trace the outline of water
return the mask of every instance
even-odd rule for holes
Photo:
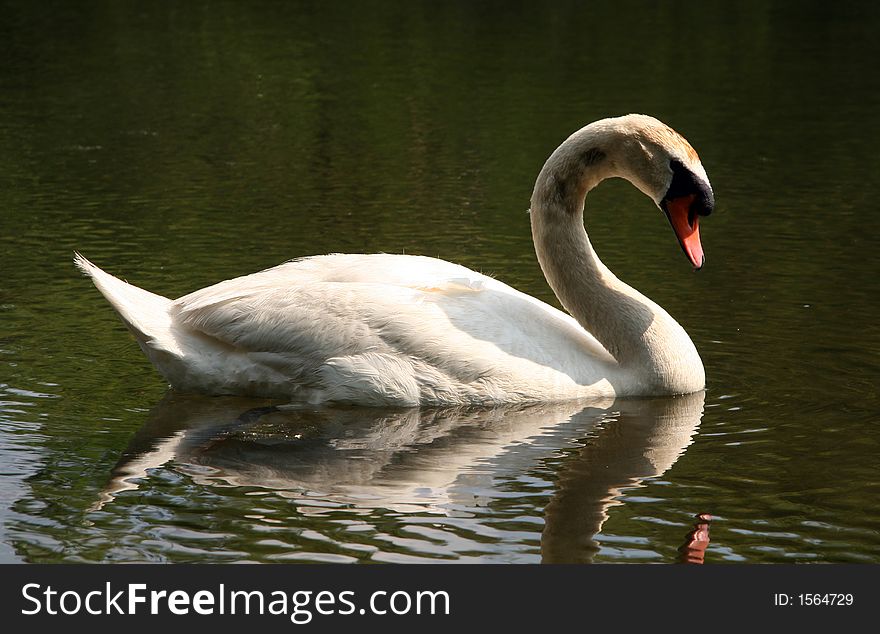
[[[3,3],[0,37],[0,441],[0,561],[286,561],[673,562],[700,512],[712,514],[706,562],[880,562],[878,379],[878,163],[880,77],[876,72],[880,11],[870,2],[827,7],[808,3],[627,3],[596,9],[577,3],[283,3]],[[590,120],[631,111],[651,113],[680,130],[699,151],[715,188],[718,210],[701,225],[708,266],[693,275],[665,222],[642,195],[623,182],[606,182],[589,198],[589,235],[609,268],[672,312],[691,334],[707,367],[708,391],[692,397],[476,410],[269,409],[270,402],[171,394],[94,288],[70,264],[73,249],[135,284],[171,296],[295,257],[324,252],[404,252],[439,256],[491,274],[545,301],[555,302],[535,262],[525,211],[537,171],[562,138]]]

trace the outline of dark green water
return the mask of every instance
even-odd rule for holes
[[[582,2],[361,3],[109,2],[0,2],[0,467],[0,561],[644,561],[673,562],[697,512],[712,514],[707,562],[880,562],[880,335],[878,305],[880,86],[880,9],[876,3],[616,3],[599,9]],[[73,249],[137,285],[171,296],[299,256],[330,252],[405,252],[437,256],[488,272],[532,295],[555,303],[534,258],[526,212],[534,178],[547,156],[570,132],[595,119],[630,112],[650,113],[681,131],[699,151],[716,191],[717,209],[701,226],[708,265],[694,275],[652,203],[623,181],[605,183],[590,197],[589,234],[609,268],[669,310],[692,335],[707,368],[708,391],[691,398],[479,411],[300,410],[259,415],[264,402],[166,395],[166,388],[97,291],[71,265]]]

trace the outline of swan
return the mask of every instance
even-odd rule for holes
[[[313,404],[332,402],[373,406],[468,405],[685,394],[705,388],[705,372],[700,356],[685,330],[661,307],[617,278],[601,261],[589,241],[582,218],[587,193],[605,179],[621,176],[651,198],[667,217],[681,247],[696,271],[705,261],[699,233],[699,218],[712,212],[715,197],[697,153],[681,135],[651,116],[633,114],[596,121],[571,134],[549,157],[538,175],[531,200],[530,221],[537,258],[547,281],[568,314],[494,279],[456,264],[423,256],[384,254],[328,254],[297,259],[257,273],[224,281],[171,301],[109,275],[76,252],[74,261],[107,299],[158,370],[176,391],[278,398]]]

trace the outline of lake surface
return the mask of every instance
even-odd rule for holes
[[[880,6],[875,3],[660,3],[618,2],[601,10],[579,2],[369,3],[0,2],[0,479],[0,562],[415,562],[677,562],[700,513],[710,514],[707,562],[880,562],[880,328],[878,322],[880,223],[880,73]],[[168,297],[301,256],[331,252],[392,252],[438,256],[487,273],[556,305],[534,257],[526,211],[535,177],[547,156],[568,134],[595,119],[629,112],[650,113],[681,131],[699,152],[716,191],[717,211],[701,223],[707,266],[695,275],[654,205],[626,182],[606,182],[590,196],[586,218],[591,237],[607,266],[667,309],[690,332],[707,368],[708,390],[689,397],[471,410],[274,409],[271,402],[171,394],[98,292],[71,265],[75,248],[108,271]]]

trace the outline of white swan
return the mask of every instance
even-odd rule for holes
[[[296,401],[398,406],[500,403],[602,397],[691,393],[705,388],[704,369],[696,348],[682,327],[659,306],[617,278],[600,262],[583,228],[585,194],[605,178],[622,177],[633,183],[665,212],[685,252],[696,269],[704,263],[697,218],[711,212],[715,198],[696,152],[680,135],[656,119],[639,114],[596,121],[571,135],[549,158],[538,176],[531,202],[531,224],[537,256],[547,280],[570,316],[501,282],[458,265],[427,257],[383,254],[359,255],[333,254],[295,260],[255,274],[225,281],[172,301],[116,279],[77,254],[74,262],[91,278],[135,336],[142,350],[173,387],[182,391],[290,398]]]

